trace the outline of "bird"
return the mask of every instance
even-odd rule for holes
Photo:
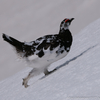
[[[66,18],[61,22],[60,27],[60,29],[58,34],[45,35],[45,36],[37,38],[36,40],[29,42],[23,42],[19,41],[16,39],[3,33],[2,36],[3,39],[14,47],[16,52],[21,58],[26,60],[29,63],[31,63],[31,67],[33,68],[25,78],[23,78],[22,86],[23,84],[26,89],[29,85],[28,84],[28,82],[30,79],[31,78],[40,74],[40,73],[44,73],[45,76],[53,72],[55,70],[51,71],[48,71],[48,67],[54,62],[59,60],[67,55],[70,50],[72,43],[73,39],[72,34],[69,29],[69,27],[71,23],[74,19],[75,18]]]

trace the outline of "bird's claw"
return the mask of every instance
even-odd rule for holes
[[[29,85],[27,83],[26,79],[23,79],[22,86],[23,84],[26,89]]]

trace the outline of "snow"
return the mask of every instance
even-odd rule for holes
[[[100,24],[99,26],[100,21],[99,20],[86,28],[83,30],[84,27],[85,27],[90,23],[94,21],[99,18],[100,18],[100,12],[97,10],[100,9],[100,1],[98,0],[46,0],[42,1],[34,0],[0,0],[0,33],[5,33],[19,40],[24,41],[32,41],[37,38],[46,34],[53,33],[58,33],[59,29],[60,22],[65,18],[75,18],[75,19],[70,27],[70,29],[73,35],[74,35],[82,30],[82,32],[78,34],[74,37],[74,40],[72,48],[70,52],[64,59],[57,62],[52,65],[51,65],[49,70],[51,70],[55,67],[62,68],[49,76],[45,79],[38,82],[33,85],[33,84],[38,78],[42,76],[36,77],[31,81],[29,82],[32,84],[29,88],[25,89],[25,88],[21,86],[22,82],[22,78],[26,76],[31,69],[29,68],[25,68],[25,64],[16,62],[16,55],[13,51],[11,47],[11,46],[6,43],[1,39],[0,40],[0,75],[0,80],[3,80],[0,83],[0,100],[22,100],[20,99],[27,100],[27,99],[34,100],[32,99],[41,100],[76,100],[100,100],[99,95],[100,97],[100,90],[99,92],[100,84],[99,76],[100,71],[99,66],[99,42]],[[3,79],[8,77],[10,78],[4,79],[6,80]],[[16,74],[15,75],[16,72],[20,72]]]
[[[45,0],[41,1],[35,0],[0,0],[0,32],[1,34],[4,33],[17,39],[21,41],[25,41],[29,42],[34,40],[44,35],[50,34],[54,34],[59,32],[59,28],[61,21],[65,18],[75,18],[70,27],[70,29],[72,33],[72,35],[75,35],[76,34],[90,23],[94,21],[100,17],[100,12],[97,10],[100,9],[100,0]],[[25,64],[16,62],[17,57],[15,53],[9,44],[7,42],[6,44],[1,37],[0,42],[0,66],[0,81],[8,77],[13,75],[26,67],[23,65]]]
[[[64,58],[56,62],[51,65],[49,70],[53,70],[52,69],[57,67],[59,69],[50,75],[40,80],[37,79],[39,79],[44,76],[43,75],[43,74],[40,75],[35,77],[29,81],[29,85],[31,85],[27,88],[25,88],[21,85],[22,83],[22,78],[26,76],[31,68],[27,68],[8,78],[0,82],[0,100],[45,100],[100,100],[100,19],[99,19],[92,23],[84,29],[78,34],[74,36],[74,40],[70,51],[68,55]]]

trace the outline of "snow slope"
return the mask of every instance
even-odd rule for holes
[[[100,11],[97,10],[100,9],[100,0],[0,0],[0,36],[3,34],[1,33],[5,33],[18,39],[22,41],[31,41],[37,38],[46,34],[51,34],[58,33],[59,29],[60,22],[65,18],[72,18],[74,17],[75,19],[70,27],[70,29],[73,35],[77,33],[91,22],[92,22],[98,18],[100,17]],[[1,36],[0,42],[0,80],[2,80],[7,77],[8,77],[25,68],[25,66],[21,63],[16,62],[16,56],[15,52],[13,52],[12,48],[8,44],[3,41],[3,40]]]
[[[31,68],[27,68],[24,70],[11,77],[0,82],[0,100],[100,100],[100,19],[97,20],[88,26],[82,31],[79,34],[75,35],[73,44],[71,50],[67,56],[59,61],[51,65],[49,70],[52,70],[55,66],[55,68],[58,67],[59,69],[55,72],[43,79],[36,82],[35,82],[38,78],[43,76],[42,74],[39,76],[32,79],[29,83],[31,86],[27,88],[25,88],[21,85],[22,81],[22,78],[26,76],[28,73],[30,69]]]

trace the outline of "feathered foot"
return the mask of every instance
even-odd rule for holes
[[[29,85],[27,84],[28,82],[27,78],[23,78],[22,86],[23,84],[26,89]]]

